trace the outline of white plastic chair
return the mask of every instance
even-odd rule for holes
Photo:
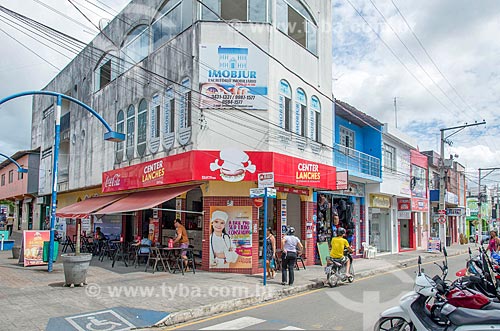
[[[372,259],[376,257],[377,249],[376,247],[369,245],[365,242],[362,242],[363,252],[363,258]]]

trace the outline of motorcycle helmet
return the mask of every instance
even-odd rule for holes
[[[337,236],[344,236],[342,235],[346,234],[346,230],[345,229],[340,227],[341,228],[337,228]]]
[[[293,235],[295,234],[295,230],[294,227],[289,227],[287,233],[289,235]]]

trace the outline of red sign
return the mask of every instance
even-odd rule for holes
[[[288,193],[292,193],[302,195],[309,195],[309,190],[305,189],[301,189],[289,187],[277,186],[276,189],[279,192]]]
[[[193,181],[208,180],[217,180],[229,182],[252,181],[258,181],[258,173],[267,172],[274,172],[276,183],[332,190],[336,190],[336,167],[272,152],[245,152],[233,149],[219,151],[191,151],[131,166],[109,171],[102,174],[102,189],[103,193],[113,192]]]
[[[397,199],[398,207],[398,211],[410,211],[411,209],[411,200],[409,199]]]
[[[24,257],[24,266],[42,265],[46,264],[43,260],[43,249],[45,241],[50,241],[50,231],[46,230],[24,230],[23,234],[22,253]]]
[[[446,210],[438,210],[438,214],[441,215],[446,215]]]
[[[263,205],[263,198],[254,198],[253,200],[252,198],[254,206],[258,208],[262,207]]]
[[[411,201],[412,201],[411,208],[412,211],[420,211],[427,212],[428,210],[428,200],[424,198],[412,198]]]
[[[438,221],[440,224],[444,224],[446,223],[446,219],[445,216],[441,215],[438,219]]]

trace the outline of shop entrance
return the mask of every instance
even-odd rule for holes
[[[295,228],[295,236],[302,240],[303,239],[301,231],[301,203],[300,196],[296,194],[288,193],[287,198],[287,225]]]
[[[371,214],[370,225],[370,232],[369,236],[370,240],[370,245],[377,247],[377,252],[390,252],[391,248],[391,242],[390,237],[391,233],[391,221],[390,214],[388,209],[381,209]]]
[[[409,249],[410,247],[410,220],[406,219],[401,219],[400,222],[400,245],[401,249]]]

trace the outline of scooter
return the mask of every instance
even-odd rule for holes
[[[338,259],[328,258],[327,262],[327,266],[325,268],[325,273],[327,277],[327,282],[329,286],[333,288],[337,286],[339,282],[347,282],[352,283],[354,280],[354,271],[351,254],[346,250],[344,250],[344,257]],[[351,261],[349,271],[350,276],[347,276],[346,265],[348,259]]]
[[[500,313],[496,310],[481,310],[456,307],[448,303],[445,297],[439,293],[438,285],[435,281],[425,274],[421,267],[421,256],[418,259],[418,272],[415,280],[414,291],[409,292],[400,299],[399,306],[394,307],[384,311],[375,325],[374,330],[414,330],[421,331],[425,330],[442,331],[447,331],[454,330],[458,331],[479,330],[500,330]],[[428,300],[434,299],[433,310],[431,314],[428,308]]]

